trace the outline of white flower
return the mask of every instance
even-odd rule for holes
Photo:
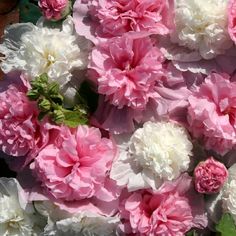
[[[116,235],[116,229],[120,219],[116,216],[112,217],[103,216],[93,212],[86,211],[79,213],[73,215],[61,210],[56,206],[48,201],[43,202],[39,202],[35,203],[35,207],[40,213],[48,218],[48,223],[44,231],[41,235],[44,236],[78,236],[76,235],[85,236],[109,236]]]
[[[32,206],[28,205],[24,202],[23,196],[20,195],[22,191],[17,181],[14,179],[1,178],[0,181],[0,236],[35,236],[39,235],[40,230],[38,227],[40,223],[36,221],[40,220],[36,216],[33,210]]]
[[[139,189],[153,187],[151,188],[156,189],[166,180],[172,180],[177,178],[184,171],[188,170],[189,166],[192,147],[192,143],[189,141],[187,133],[185,129],[172,123],[156,122],[158,123],[150,122],[146,122],[142,128],[136,130],[132,136],[124,138],[123,136],[118,138],[118,144],[120,148],[120,153],[118,159],[113,164],[111,171],[110,177],[116,181],[118,185],[122,186],[127,185],[127,188],[131,191]]]
[[[77,70],[87,69],[88,51],[90,47],[89,41],[80,36],[74,36],[74,25],[71,17],[68,17],[63,23],[61,30],[40,26],[36,26],[30,23],[15,24],[9,27],[5,31],[4,40],[2,45],[0,45],[0,53],[6,56],[2,59],[1,68],[5,74],[16,69],[24,72],[32,79],[44,73],[47,73],[50,79],[56,81],[60,84],[62,90],[70,96],[72,91],[68,88],[68,84],[75,83],[72,80],[72,73]],[[75,81],[77,86],[82,81]]]
[[[225,212],[229,212],[232,216],[236,224],[236,164],[235,164],[228,169],[229,175],[228,180],[223,189],[223,194],[222,198],[223,204],[223,209]]]
[[[224,53],[226,49],[230,48],[233,44],[228,33],[227,26],[227,4],[228,0],[176,0],[175,18],[175,22],[176,28],[171,36],[171,40],[173,43],[177,43],[199,53],[202,58],[207,59],[211,59],[220,54]]]

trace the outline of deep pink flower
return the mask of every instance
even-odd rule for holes
[[[48,131],[44,122],[40,123],[38,120],[38,112],[36,103],[29,101],[26,95],[27,90],[25,86],[20,82],[20,78],[18,77],[19,82],[13,84],[7,85],[6,89],[0,93],[0,147],[3,152],[11,156],[19,157],[24,158],[21,156],[29,156],[30,159],[37,155],[37,154],[42,147],[48,140]]]
[[[39,3],[39,6],[42,11],[42,12],[46,19],[51,20],[51,19],[55,20],[59,20],[63,18],[64,16],[64,10],[65,12],[66,8],[70,8],[68,7],[69,3],[69,0],[39,0],[38,5]]]
[[[155,47],[149,38],[145,38],[135,39],[123,36],[111,39],[109,41],[100,44],[92,50],[91,61],[89,67],[97,73],[94,78],[98,85],[98,92],[104,95],[109,102],[120,109],[126,106],[135,109],[143,110],[148,102],[150,98],[154,97],[155,90],[155,86],[158,80],[160,80],[162,75],[163,75],[162,68],[163,57],[159,50]]]
[[[235,43],[236,41],[236,1],[234,0],[230,0],[228,4],[228,31],[231,38]]]
[[[226,180],[228,176],[228,172],[225,166],[221,163],[215,160],[212,157],[210,158],[203,162],[200,162],[194,171],[195,183],[195,189],[199,192],[208,194],[215,193],[219,192],[221,188]]]
[[[173,1],[171,0],[122,0],[77,0],[74,5],[74,14],[75,26],[78,34],[81,34],[88,38],[93,40],[94,36],[105,37],[109,37],[120,36],[127,32],[139,32],[151,34],[167,34],[172,26],[170,19],[173,19]]]
[[[193,227],[200,228],[206,227],[207,223],[207,219],[205,213],[204,213],[203,198],[194,192],[191,178],[187,175],[182,175],[180,178],[172,182],[165,182],[156,193],[147,190],[143,190],[132,193],[130,193],[127,199],[123,200],[121,207],[121,217],[124,223],[121,227],[121,229],[126,235],[131,234],[147,236],[151,235],[161,236],[159,235],[168,236],[182,236]],[[196,199],[199,204],[195,204]]]
[[[108,179],[108,173],[111,167],[112,161],[116,153],[116,149],[112,141],[106,138],[102,138],[99,129],[94,128],[90,128],[86,126],[79,126],[76,130],[72,131],[68,128],[62,127],[58,138],[51,144],[45,147],[39,154],[32,165],[32,169],[42,183],[43,186],[57,199],[68,201],[78,200],[93,197],[101,198],[104,201],[114,200],[112,193],[114,189],[112,181]]]
[[[235,147],[236,141],[236,82],[230,82],[228,75],[224,74],[220,75],[220,74],[213,73],[208,76],[203,84],[201,84],[197,91],[194,92],[192,96],[189,97],[188,120],[189,125],[189,129],[193,136],[203,142],[205,146],[208,150],[212,149],[218,153],[223,155]]]

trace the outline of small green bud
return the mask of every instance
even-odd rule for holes
[[[40,95],[38,91],[33,89],[33,90],[28,91],[27,96],[31,101],[36,101],[40,96]]]
[[[63,96],[62,96],[59,94],[51,94],[53,95],[49,95],[51,99],[52,99],[54,103],[61,105],[62,105],[64,99]]]
[[[58,94],[59,92],[59,84],[55,82],[53,82],[49,85],[48,90],[49,95],[54,94]]]
[[[42,74],[38,77],[40,82],[43,83],[48,83],[48,77],[47,73],[44,73]]]
[[[52,116],[53,121],[57,124],[62,124],[64,122],[65,118],[65,117],[64,113],[60,110],[54,110]]]
[[[38,102],[38,106],[39,108],[42,112],[46,112],[50,110],[51,109],[51,105],[50,101],[44,98],[45,99],[43,99]]]

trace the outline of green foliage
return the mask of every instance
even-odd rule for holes
[[[85,100],[80,96],[79,104],[73,108],[69,109],[64,108],[63,104],[64,100],[63,96],[60,94],[60,90],[59,85],[55,82],[49,82],[47,74],[43,74],[40,76],[35,78],[31,83],[32,88],[27,94],[28,98],[33,101],[37,101],[38,106],[40,113],[37,119],[42,120],[46,116],[50,117],[52,121],[58,124],[64,124],[68,126],[73,128],[79,125],[86,124],[88,121],[88,108]]]
[[[236,227],[234,223],[234,221],[232,217],[229,213],[227,213],[223,215],[219,223],[216,227],[216,229],[220,234],[221,232],[221,236],[236,236]]]
[[[40,10],[38,6],[38,0],[20,0],[19,6],[20,22],[25,22],[23,23],[30,22],[34,24],[35,24],[42,15]]]

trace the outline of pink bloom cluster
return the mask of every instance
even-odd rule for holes
[[[121,215],[125,223],[121,226],[121,230],[125,231],[126,234],[130,234],[147,236],[149,235],[182,236],[193,227],[206,227],[207,221],[206,216],[202,210],[203,198],[192,190],[192,179],[187,175],[180,176],[180,178],[173,182],[166,182],[155,192],[144,190],[132,193],[122,202],[121,209]],[[198,205],[194,205],[194,200],[198,198]]]
[[[206,78],[204,83],[189,97],[188,119],[189,129],[192,135],[202,141],[207,149],[212,149],[220,154],[224,154],[234,148],[236,143],[236,119],[235,121],[236,113],[236,108],[235,104],[236,98],[236,82],[230,82],[229,76],[225,74],[220,74],[212,73]]]
[[[68,7],[69,1],[70,0],[39,0],[39,7],[41,8],[42,12],[46,19],[51,20],[59,20],[63,18],[63,11]]]
[[[204,162],[200,162],[194,171],[195,183],[195,187],[198,192],[203,193],[211,194],[212,193],[217,193],[221,189],[225,182],[228,176],[228,172],[225,166],[221,163],[215,160],[211,157]]]
[[[106,182],[110,182],[107,174],[111,167],[112,161],[116,153],[116,149],[111,140],[101,137],[101,134],[99,130],[95,128],[90,128],[86,126],[80,126],[74,131],[69,130],[71,129],[65,127],[60,129],[60,134],[56,140],[51,144],[47,146],[39,153],[32,166],[32,167],[38,178],[50,193],[57,199],[61,199],[67,201],[77,200],[94,197],[105,199],[108,191],[105,187]]]

